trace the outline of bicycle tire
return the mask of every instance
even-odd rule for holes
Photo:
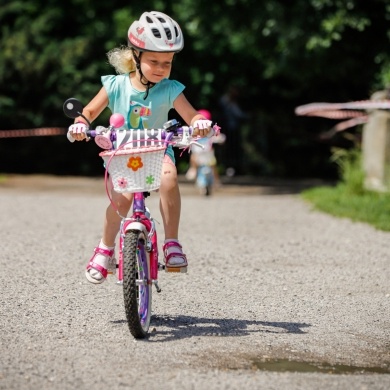
[[[144,338],[147,336],[150,324],[152,304],[152,286],[150,282],[150,263],[149,254],[146,250],[145,245],[145,238],[142,232],[138,231],[128,231],[124,237],[123,248],[123,288],[125,312],[129,329],[134,338]]]

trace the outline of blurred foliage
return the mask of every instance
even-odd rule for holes
[[[331,160],[336,162],[339,168],[340,178],[340,183],[342,183],[347,192],[357,195],[363,194],[365,192],[364,185],[364,175],[362,159],[362,152],[360,147],[359,147],[349,149],[337,148],[333,149],[333,154]]]
[[[126,33],[130,23],[146,10],[158,10],[173,16],[182,27],[185,38],[185,49],[175,57],[172,77],[186,85],[186,95],[195,107],[208,107],[222,127],[224,120],[219,111],[218,100],[231,84],[242,88],[241,108],[250,115],[242,127],[244,154],[242,158],[245,173],[261,175],[330,177],[338,174],[337,168],[329,159],[332,147],[339,146],[337,137],[324,144],[317,135],[334,125],[330,120],[296,117],[294,113],[295,106],[317,101],[338,102],[367,99],[371,93],[390,84],[390,55],[388,50],[390,35],[390,3],[386,0],[286,0],[183,0],[179,2],[152,0],[136,3],[120,0],[70,0],[63,2],[52,0],[9,0],[0,4],[0,129],[12,129],[57,126],[67,127],[71,121],[62,113],[62,103],[71,95],[87,103],[101,87],[100,75],[115,73],[107,63],[106,53],[112,48],[126,43]],[[65,174],[99,174],[101,169],[96,147],[83,144],[69,144],[65,137],[38,137],[34,138],[0,140],[3,172],[41,172]],[[97,122],[104,123],[109,116],[106,111]]]

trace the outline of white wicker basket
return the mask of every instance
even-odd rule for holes
[[[109,151],[104,151],[99,154],[103,159],[110,175],[113,185],[115,191],[120,193],[129,192],[141,192],[157,190],[160,186],[162,166],[163,162],[164,154],[166,147],[164,146],[145,147],[124,149]]]

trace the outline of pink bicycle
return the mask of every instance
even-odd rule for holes
[[[131,130],[121,130],[125,120],[120,114],[113,114],[110,119],[110,124],[108,128],[101,127],[87,132],[87,136],[94,138],[96,143],[105,150],[99,154],[104,160],[106,169],[105,180],[107,194],[114,208],[122,219],[119,238],[119,258],[117,264],[117,273],[118,283],[123,285],[123,292],[126,317],[130,332],[136,338],[145,338],[149,331],[152,309],[152,285],[154,285],[158,293],[162,292],[158,282],[158,271],[181,272],[180,268],[168,268],[158,261],[158,239],[154,221],[146,204],[146,198],[160,186],[160,179],[165,148],[169,145],[184,149],[195,143],[198,138],[192,138],[193,128],[181,125],[174,119],[166,123],[163,129]],[[115,191],[122,193],[129,192],[134,193],[132,213],[129,217],[120,215],[115,205],[112,201],[108,185],[109,181],[109,174]],[[82,115],[83,106],[78,100],[71,98],[66,101],[63,106],[65,114],[72,119]],[[211,135],[218,135],[220,128],[215,124]]]

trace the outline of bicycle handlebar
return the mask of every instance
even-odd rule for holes
[[[99,126],[93,130],[87,130],[86,135],[90,138],[94,138],[97,145],[103,149],[113,149],[114,142],[117,148],[128,144],[136,147],[153,146],[160,146],[165,144],[180,148],[185,148],[193,144],[201,145],[197,143],[197,139],[203,138],[198,136],[193,137],[194,128],[190,126],[182,126],[175,120],[168,121],[163,129],[117,129],[113,124],[106,128]],[[206,137],[211,137],[219,134],[219,127],[215,124]]]
[[[197,136],[193,137],[194,128],[190,126],[182,126],[174,119],[165,123],[163,129],[141,129],[143,130],[133,129],[127,130],[121,129],[125,122],[124,117],[120,114],[114,113],[110,118],[110,126],[107,128],[99,126],[95,129],[90,129],[86,131],[87,139],[95,137],[95,142],[103,149],[114,149],[114,144],[117,148],[129,143],[135,143],[136,147],[141,146],[150,146],[168,144],[181,148],[186,148],[193,144],[204,147],[195,141],[203,137]],[[83,106],[77,99],[71,98],[64,102],[63,108],[66,115],[72,118],[82,116]],[[211,131],[206,136],[211,137],[220,133],[220,127],[216,124],[214,124]],[[72,143],[75,139],[68,132],[68,138]],[[84,117],[85,120],[90,124],[88,120]]]

